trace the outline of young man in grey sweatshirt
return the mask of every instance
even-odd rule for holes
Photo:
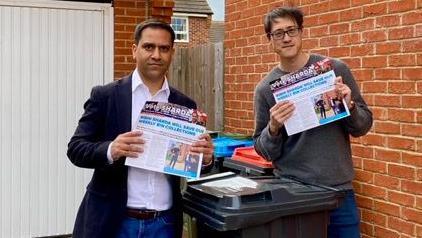
[[[336,76],[341,78],[341,82],[335,84],[337,94],[344,98],[350,112],[350,116],[303,132],[288,136],[284,127],[284,122],[294,113],[295,107],[291,101],[284,101],[276,103],[271,91],[269,83],[281,76],[308,66],[327,57],[315,54],[309,54],[302,51],[303,13],[297,8],[277,8],[267,14],[264,21],[265,30],[274,50],[279,56],[280,64],[273,68],[263,80],[256,86],[254,99],[255,119],[254,141],[257,152],[265,158],[273,162],[276,174],[292,176],[304,181],[311,183],[331,186],[339,189],[346,190],[346,197],[338,209],[331,212],[330,217],[330,224],[328,228],[328,237],[355,238],[360,237],[359,224],[359,217],[352,185],[354,174],[349,136],[357,137],[365,135],[370,129],[372,125],[372,114],[361,95],[358,87],[348,66],[338,59],[331,59]]]

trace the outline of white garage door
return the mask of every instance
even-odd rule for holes
[[[82,113],[82,105],[89,95],[90,90],[93,85],[103,84],[112,80],[113,38],[113,17],[111,4],[80,3],[53,1],[8,1],[0,0],[0,171],[0,237],[33,237],[71,233],[77,208],[84,192],[92,171],[75,168],[66,157],[67,142],[74,131],[78,119]]]

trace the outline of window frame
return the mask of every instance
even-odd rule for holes
[[[184,40],[178,40],[176,36],[175,41],[177,43],[189,43],[189,17],[187,16],[175,15],[177,16],[172,16],[171,21],[172,21],[171,25],[176,35],[179,34],[184,34],[186,35],[186,39]],[[186,21],[186,31],[176,31],[173,27],[173,19],[182,19]]]

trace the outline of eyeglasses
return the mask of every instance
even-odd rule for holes
[[[296,37],[299,33],[301,29],[302,28],[297,27],[296,28],[292,28],[287,30],[277,30],[273,32],[267,34],[269,35],[275,40],[279,40],[284,39],[286,33],[289,37]]]

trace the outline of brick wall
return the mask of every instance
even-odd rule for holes
[[[132,72],[136,66],[132,57],[132,52],[131,47],[134,42],[133,39],[133,33],[137,24],[146,19],[152,17],[164,20],[170,23],[170,20],[173,13],[174,0],[114,0],[114,35],[115,39],[114,52],[114,78],[117,79]]]
[[[351,140],[356,176],[354,183],[361,212],[363,237],[378,237],[382,238],[399,237],[422,237],[422,40],[422,2],[418,0],[385,1],[379,0],[297,0],[293,2],[305,12],[304,48],[308,51],[339,58],[343,60],[350,66],[364,96],[374,114],[374,126],[366,137]],[[287,3],[277,0],[226,0],[225,79],[225,131],[250,134],[253,132],[253,93],[255,85],[277,64],[278,58],[272,51],[263,31],[263,17],[269,10]]]
[[[209,32],[211,25],[211,16],[206,17],[208,18],[200,17],[194,17],[190,16],[188,22],[189,20],[189,42],[187,43],[179,43],[179,42],[175,45],[178,47],[192,47],[200,45],[209,43]]]

